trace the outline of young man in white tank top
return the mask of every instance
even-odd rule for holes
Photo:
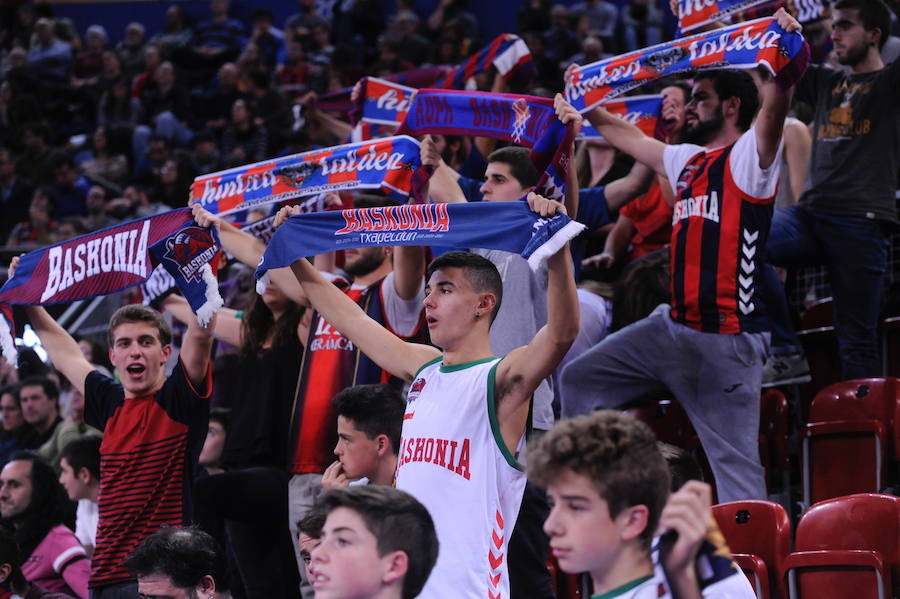
[[[495,267],[488,260],[467,252],[451,252],[436,260],[428,270],[424,306],[432,342],[441,348],[404,342],[364,314],[357,305],[319,275],[306,259],[297,260],[291,267],[314,307],[336,328],[386,371],[411,382],[402,434],[396,485],[424,503],[434,519],[442,551],[421,595],[421,599],[509,597],[506,546],[515,523],[525,483],[524,473],[515,456],[523,447],[531,394],[562,359],[578,332],[578,302],[568,244],[548,259],[547,323],[528,345],[515,349],[502,358],[493,357],[489,341],[489,326],[501,302],[502,285]],[[563,205],[533,193],[527,197],[530,208],[544,217],[566,211]],[[564,123],[581,120],[576,111],[558,98],[558,116]],[[293,211],[287,207],[278,214],[276,225],[284,221]]]

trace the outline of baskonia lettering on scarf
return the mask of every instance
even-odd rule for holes
[[[44,302],[49,300],[55,295],[88,278],[106,273],[115,272],[133,274],[142,277],[147,277],[147,249],[150,220],[135,223],[134,228],[79,243],[69,247],[62,245],[54,246],[48,249],[48,278],[39,301]]]

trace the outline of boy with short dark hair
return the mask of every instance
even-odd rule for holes
[[[550,546],[563,571],[570,573],[589,572],[593,582],[595,599],[659,599],[676,597],[680,599],[753,598],[752,590],[732,561],[719,532],[711,529],[710,486],[693,480],[669,497],[670,471],[651,429],[623,412],[604,410],[560,422],[528,453],[528,474],[532,482],[545,486],[554,506],[544,526],[551,539]],[[656,533],[663,533],[662,540],[650,549]],[[698,561],[704,561],[702,582],[698,573]]]
[[[100,487],[100,449],[102,438],[94,436],[82,436],[71,441],[63,448],[60,458],[60,472],[59,481],[67,492],[69,499],[78,503],[75,533],[90,558],[92,554],[96,542],[96,532],[99,514],[97,505]]]
[[[323,495],[318,506],[327,514],[319,542],[311,551],[310,578],[318,599],[412,599],[419,595],[437,559],[438,542],[433,522],[426,508],[408,493],[390,487],[368,485],[335,489]]]
[[[354,479],[360,484],[392,485],[396,468],[406,401],[399,390],[387,384],[355,385],[339,392],[332,400],[331,405],[337,417],[338,440],[333,453],[339,458],[324,473],[322,483],[326,490],[346,485]]]

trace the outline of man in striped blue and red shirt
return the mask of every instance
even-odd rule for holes
[[[770,342],[758,293],[758,280],[764,263],[763,252],[772,217],[781,161],[783,123],[792,98],[794,79],[770,81],[758,93],[751,77],[743,71],[703,71],[696,76],[687,113],[686,138],[694,142],[668,146],[599,108],[585,115],[610,143],[667,177],[675,195],[670,253],[670,305],[661,305],[648,317],[617,332],[569,364],[562,374],[562,410],[565,417],[600,407],[617,407],[653,393],[668,391],[675,396],[688,413],[711,463],[720,502],[766,497],[764,471],[760,463],[757,444],[761,375]],[[775,14],[785,31],[799,30],[799,23],[781,9]]]
[[[122,382],[117,382],[99,373],[84,357],[73,338],[39,306],[26,307],[32,325],[55,366],[85,397],[85,421],[104,432],[101,453],[101,480],[98,530],[89,586],[91,599],[131,599],[137,595],[137,584],[122,563],[140,541],[165,525],[181,526],[191,523],[191,489],[198,458],[207,431],[211,380],[209,363],[211,336],[194,321],[184,335],[178,362],[170,376],[166,376],[165,365],[172,352],[171,331],[158,312],[143,305],[128,305],[113,314],[108,330],[110,359]]]

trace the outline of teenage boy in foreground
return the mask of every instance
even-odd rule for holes
[[[422,501],[434,520],[441,544],[455,549],[440,559],[421,598],[465,597],[508,596],[507,543],[520,507],[525,480],[515,454],[522,449],[531,396],[536,386],[554,370],[578,333],[578,303],[568,244],[548,259],[548,322],[528,345],[515,349],[501,359],[492,355],[488,330],[502,298],[502,284],[496,268],[490,261],[469,252],[448,252],[433,262],[427,270],[424,306],[432,341],[441,348],[404,342],[366,315],[360,307],[323,278],[305,258],[290,266],[313,306],[331,324],[387,372],[412,382],[404,417],[396,485]],[[565,210],[564,205],[532,193],[527,197],[531,209],[547,218]],[[275,220],[278,225],[293,211],[285,207]]]
[[[654,599],[676,597],[683,599],[753,597],[752,589],[731,561],[720,535],[710,535],[710,486],[691,480],[669,498],[669,469],[652,432],[646,425],[621,412],[603,410],[560,422],[528,454],[529,478],[546,487],[553,506],[545,525],[553,552],[562,570],[568,573],[588,572],[592,578],[595,599]],[[657,530],[664,533],[660,558],[655,559],[650,550]],[[698,579],[697,557],[701,547],[708,553],[703,580]],[[715,548],[703,547],[709,535],[715,542]]]
[[[311,549],[310,577],[317,599],[413,599],[419,595],[437,559],[438,543],[433,522],[426,508],[409,494],[390,487],[366,485],[333,489],[322,496],[317,507],[327,514],[318,544]]]

